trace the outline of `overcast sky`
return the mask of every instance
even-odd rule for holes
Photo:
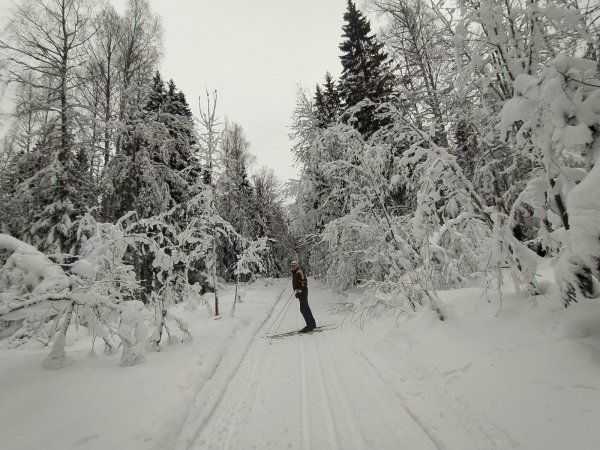
[[[340,73],[339,51],[346,0],[151,0],[154,11],[161,16],[164,30],[164,55],[161,71],[165,79],[173,79],[178,87],[184,92],[196,116],[198,111],[198,95],[205,95],[205,88],[218,91],[218,112],[243,126],[251,146],[251,151],[258,157],[254,169],[264,165],[272,167],[282,182],[297,175],[297,169],[292,167],[293,161],[288,138],[290,119],[295,103],[297,84],[313,89],[316,83],[321,82],[328,69],[336,78]],[[112,0],[117,7],[125,4],[125,0]]]
[[[204,95],[205,89],[218,91],[218,112],[221,117],[226,117],[242,126],[251,144],[251,150],[257,157],[254,170],[264,165],[272,167],[282,182],[297,175],[297,169],[292,167],[293,161],[288,138],[290,120],[295,104],[297,86],[301,85],[314,91],[315,84],[323,81],[325,72],[329,71],[337,78],[340,72],[339,51],[346,0],[150,0],[154,11],[162,18],[164,37],[164,54],[161,71],[165,80],[172,78],[180,89],[185,93],[194,113],[198,115],[198,95]],[[11,0],[0,0],[0,22],[4,17]],[[111,0],[120,12],[124,11],[125,0]]]

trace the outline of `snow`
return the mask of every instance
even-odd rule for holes
[[[120,323],[117,331],[120,337],[122,337],[124,346],[121,361],[122,366],[131,366],[145,361],[145,343],[147,336],[147,328],[142,313],[144,306],[142,302],[138,301],[128,301],[120,305]]]
[[[593,273],[598,276],[600,269],[598,258],[600,254],[600,198],[598,194],[600,187],[600,164],[596,164],[587,176],[569,192],[567,199],[567,205],[571,229],[569,233],[570,241],[570,250],[576,255],[584,260],[587,266],[591,268]]]
[[[5,249],[13,252],[6,262],[0,269],[0,291],[5,292],[13,286],[19,286],[27,288],[31,294],[36,295],[59,291],[65,289],[69,286],[69,280],[60,267],[53,263],[42,253],[34,247],[8,235],[0,233],[0,250]],[[23,280],[20,284],[15,280]]]
[[[39,449],[49,450],[70,448],[93,449],[119,448],[128,449],[169,448],[162,445],[162,440],[176,430],[195,390],[209,380],[223,356],[237,360],[244,347],[264,321],[284,287],[282,281],[262,290],[247,288],[247,302],[237,307],[235,318],[224,317],[217,322],[208,317],[204,307],[192,311],[180,306],[176,313],[187,320],[194,340],[186,344],[174,345],[162,344],[161,352],[147,352],[145,364],[122,368],[119,354],[90,356],[91,340],[89,336],[80,336],[73,325],[70,329],[71,339],[67,339],[67,355],[75,361],[71,366],[55,371],[44,370],[41,365],[48,352],[48,348],[24,350],[0,350],[0,396],[2,403],[0,410],[0,422],[1,448],[14,450]],[[233,299],[233,289],[220,294],[223,308],[227,309],[227,301]],[[225,387],[220,380],[218,389]],[[96,348],[103,343],[96,341]]]
[[[360,302],[364,292],[357,288],[346,295],[332,294],[319,281],[310,279],[309,300],[319,325],[340,325],[337,329],[273,340],[263,337],[292,293],[287,279],[256,283],[247,287],[245,302],[236,306],[236,316],[213,320],[202,307],[176,306],[172,311],[188,324],[194,339],[180,345],[161,344],[161,352],[147,352],[145,364],[122,368],[117,354],[90,357],[90,336],[73,326],[68,330],[66,351],[75,364],[51,372],[40,367],[49,349],[0,350],[0,431],[3,449],[106,449],[305,448],[510,449],[596,449],[600,438],[597,420],[600,414],[600,303],[582,302],[563,309],[549,267],[540,270],[542,295],[528,300],[506,284],[502,293],[473,288],[437,292],[442,302],[452,312],[448,321],[442,322],[428,309],[409,316],[394,317],[377,311],[366,321],[331,310],[334,303]],[[293,297],[291,307],[277,331],[297,330],[303,324]],[[233,285],[220,295],[223,311],[229,308],[234,292]]]

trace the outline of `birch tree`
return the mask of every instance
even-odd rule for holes
[[[8,62],[9,81],[34,89],[39,92],[36,109],[45,115],[43,138],[37,141],[37,152],[48,154],[48,163],[44,167],[17,190],[15,197],[23,212],[19,219],[17,235],[43,249],[50,249],[58,253],[69,253],[75,251],[72,224],[83,209],[92,202],[85,173],[88,162],[85,149],[77,143],[79,120],[84,114],[76,93],[85,80],[80,69],[85,57],[85,49],[94,32],[92,24],[93,10],[91,4],[85,0],[29,0],[15,9],[6,29],[6,37],[0,38],[0,49]]]
[[[451,38],[437,19],[435,14],[423,0],[370,0],[371,7],[385,19],[386,23],[381,33],[381,37],[395,62],[395,66],[406,107],[413,111],[412,118],[419,127],[434,125],[437,141],[440,145],[448,145],[447,132],[444,126],[450,121],[447,116],[448,94],[454,81],[455,68],[453,47]]]
[[[97,139],[102,148],[102,168],[109,163],[113,150],[114,130],[118,116],[118,107],[119,95],[122,85],[119,71],[121,55],[119,43],[123,36],[123,20],[118,15],[112,6],[107,5],[95,19],[97,31],[89,45],[87,50],[89,57],[87,64],[90,76],[89,88],[95,95],[92,107],[94,116],[99,128],[99,135]]]

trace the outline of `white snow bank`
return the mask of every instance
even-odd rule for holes
[[[65,289],[69,286],[69,281],[62,269],[34,247],[8,235],[0,233],[0,249],[8,250],[13,252],[5,263],[0,269],[0,291],[5,292],[9,291],[13,292],[17,289],[25,289],[33,295],[55,292]],[[25,292],[17,291],[20,295]]]
[[[530,300],[511,293],[512,286],[506,286],[504,295],[476,288],[439,291],[439,297],[452,312],[450,320],[441,323],[433,312],[416,313],[409,320],[387,319],[389,311],[370,321],[347,322],[340,328],[313,335],[273,342],[273,351],[257,352],[248,368],[268,378],[272,371],[283,375],[261,387],[260,398],[271,398],[273,403],[253,404],[259,396],[244,397],[251,388],[242,382],[243,392],[234,404],[252,404],[267,417],[280,411],[302,410],[302,404],[280,404],[282,393],[300,402],[300,389],[322,394],[322,400],[306,407],[321,410],[329,404],[332,424],[364,417],[353,430],[364,428],[378,429],[377,423],[395,423],[395,415],[386,416],[359,391],[365,380],[372,380],[390,400],[389,405],[403,405],[398,415],[419,425],[439,448],[468,450],[521,448],[531,450],[595,450],[600,439],[600,316],[600,305],[589,302],[562,307],[548,269],[541,270],[543,295]],[[245,352],[261,337],[256,335],[285,287],[284,302],[290,291],[289,280],[278,280],[270,287],[258,283],[248,288],[245,302],[237,306],[236,317],[216,321],[205,316],[203,308],[187,312],[181,304],[174,313],[188,322],[195,339],[187,344],[164,346],[160,353],[148,353],[146,365],[118,368],[117,355],[88,358],[89,338],[71,328],[69,353],[78,363],[51,373],[38,366],[47,351],[0,351],[0,434],[3,448],[52,450],[70,448],[92,449],[125,448],[129,450],[174,448],[174,443],[185,428],[194,444],[189,448],[206,448],[203,422],[220,400]],[[300,388],[300,370],[288,374],[285,363],[301,358],[325,349],[340,349],[334,356],[342,363],[338,372],[342,382],[328,391],[318,385],[336,378],[313,369],[306,375],[316,383]],[[311,279],[310,303],[319,324],[337,324],[345,316],[328,312],[331,302],[357,302],[363,294],[357,290],[345,296],[333,294]],[[261,423],[275,449],[279,432],[302,437],[302,420],[287,422],[288,429],[270,430],[269,423]],[[223,311],[227,310],[233,297],[233,289],[221,295]],[[262,354],[270,354],[271,366],[257,367]],[[354,380],[363,380],[353,391],[342,391]],[[402,448],[404,429],[400,429],[397,448]],[[301,363],[314,368],[317,362],[307,359]],[[349,408],[357,398],[362,402],[358,409]],[[228,435],[228,430],[217,425],[220,435]],[[223,411],[234,421],[237,412]],[[289,323],[279,331],[288,331]],[[335,404],[347,407],[335,410]]]
[[[439,322],[432,313],[396,325],[394,320],[386,324],[381,321],[368,324],[361,336],[352,336],[347,345],[356,345],[382,379],[391,384],[406,407],[443,448],[464,450],[521,448],[531,450],[597,449],[600,441],[600,430],[596,424],[600,413],[600,304],[580,303],[563,309],[554,285],[542,281],[541,286],[550,287],[546,295],[537,297],[534,304],[519,295],[489,292],[488,297],[479,289],[458,289],[439,293],[440,297],[453,312],[451,321]],[[551,279],[551,270],[545,269],[542,273],[546,279]]]
[[[225,354],[234,360],[241,358],[244,349],[273,307],[281,291],[288,286],[288,280],[279,280],[267,288],[257,283],[262,289],[252,286],[247,289],[245,303],[237,306],[235,318],[224,316],[218,322],[207,316],[205,308],[190,309],[184,305],[178,305],[173,311],[188,323],[194,340],[184,344],[174,345],[161,344],[161,352],[138,353],[145,330],[136,326],[135,304],[132,311],[121,310],[121,314],[131,315],[120,332],[129,335],[135,351],[132,357],[145,357],[146,363],[125,368],[119,366],[119,354],[104,355],[91,351],[92,338],[75,324],[71,326],[67,335],[67,353],[76,363],[56,371],[44,370],[40,364],[48,354],[48,348],[21,350],[0,350],[0,396],[2,403],[0,410],[0,448],[15,450],[62,450],[70,448],[103,450],[111,448],[133,450],[170,448],[166,442],[179,431],[195,391],[209,379]],[[233,295],[233,289],[220,293],[221,308],[228,311]],[[226,389],[226,380],[214,380],[214,391]],[[96,348],[104,344],[97,339]]]

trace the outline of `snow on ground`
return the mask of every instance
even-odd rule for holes
[[[73,365],[56,371],[43,369],[41,363],[49,352],[49,348],[34,350],[0,350],[0,450],[128,449],[169,448],[161,446],[165,435],[176,433],[183,414],[198,388],[211,379],[217,366],[227,367],[230,360],[237,361],[260,328],[288,283],[284,280],[278,280],[271,287],[259,282],[247,290],[246,302],[237,305],[234,319],[229,316],[230,306],[234,296],[232,289],[220,294],[222,319],[216,320],[209,318],[205,308],[200,305],[196,311],[177,310],[177,314],[188,323],[194,339],[190,343],[175,345],[162,344],[160,353],[148,352],[144,364],[126,368],[120,367],[120,354],[106,356],[102,354],[102,345],[96,344],[97,357],[89,357],[90,339],[81,332],[70,334],[71,345],[65,351],[76,361]],[[216,380],[219,388],[226,380]]]
[[[598,421],[600,414],[600,304],[586,303],[576,304],[565,310],[552,292],[531,301],[520,295],[505,293],[500,304],[497,292],[489,302],[479,289],[462,289],[440,293],[442,299],[452,307],[454,315],[451,322],[441,323],[431,314],[398,326],[372,322],[364,329],[365,334],[378,335],[367,340],[351,342],[361,356],[369,362],[381,380],[388,384],[407,410],[427,429],[442,449],[502,449],[511,448],[555,450],[566,449],[590,450],[599,448],[600,436]]]
[[[216,321],[208,318],[204,309],[177,312],[192,325],[193,343],[163,346],[161,353],[149,353],[145,364],[128,368],[118,367],[119,355],[88,357],[89,341],[83,336],[67,349],[76,364],[57,371],[43,370],[40,365],[48,350],[0,350],[0,448],[5,449],[223,449],[510,449],[597,449],[600,436],[600,303],[585,302],[563,309],[552,289],[535,299],[527,299],[506,289],[502,296],[472,288],[439,293],[452,312],[449,322],[439,322],[434,314],[422,313],[407,320],[381,317],[360,324],[348,317],[340,328],[275,340],[263,336],[291,295],[289,280],[277,280],[272,286],[257,283],[249,289],[244,303],[237,305],[235,318],[227,316],[233,292],[223,293],[223,319]],[[357,291],[346,296],[333,294],[315,280],[310,280],[309,300],[319,324],[341,324],[344,315],[330,312],[332,303],[353,300],[363,294]],[[294,298],[278,332],[296,330],[303,324]]]

